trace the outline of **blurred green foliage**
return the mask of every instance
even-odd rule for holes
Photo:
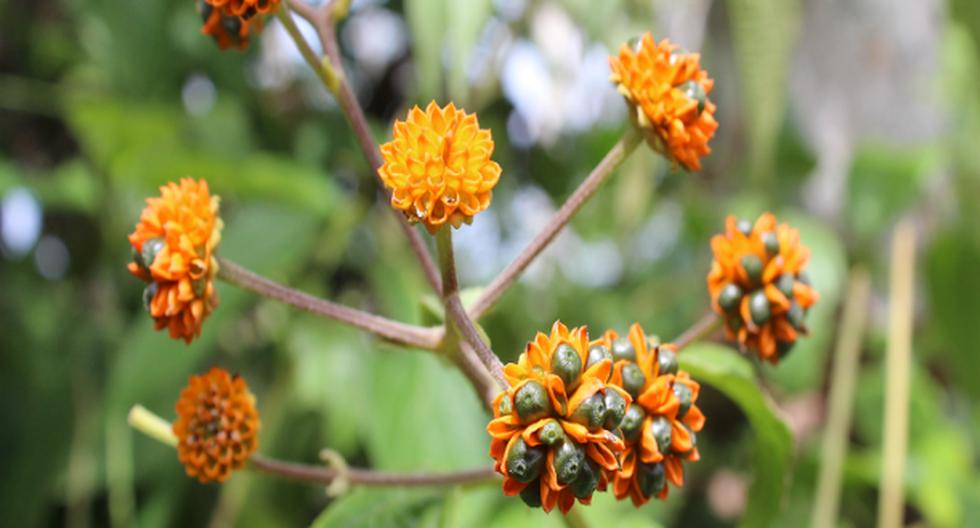
[[[125,238],[154,187],[183,176],[206,178],[221,199],[225,226],[221,254],[277,281],[410,323],[423,321],[426,286],[377,191],[343,118],[303,75],[269,88],[258,79],[266,48],[257,40],[246,53],[221,52],[200,32],[192,1],[40,0],[0,4],[0,193],[28,188],[42,210],[42,234],[62,241],[70,257],[63,275],[44,277],[40,249],[21,255],[4,246],[0,262],[0,511],[10,526],[62,525],[411,526],[562,526],[561,516],[533,511],[489,485],[430,490],[360,489],[332,500],[320,489],[243,471],[224,486],[203,486],[185,477],[171,449],[132,433],[124,418],[137,402],[168,418],[186,377],[216,363],[243,374],[258,397],[263,421],[261,452],[311,464],[322,447],[334,448],[356,466],[402,471],[452,470],[487,465],[486,415],[465,379],[451,365],[432,355],[396,349],[357,332],[220,284],[221,304],[194,345],[186,346],[154,331],[140,304],[141,285],[124,270],[130,252]],[[752,217],[767,208],[799,228],[813,255],[811,270],[822,299],[810,315],[811,333],[778,368],[762,366],[711,343],[685,350],[683,363],[703,385],[700,403],[709,421],[700,439],[702,462],[686,466],[686,486],[639,510],[604,493],[580,513],[591,524],[729,526],[740,519],[721,514],[712,502],[712,485],[722,470],[745,478],[744,525],[796,526],[809,514],[820,456],[820,430],[794,425],[822,420],[824,398],[848,268],[859,263],[873,271],[875,296],[864,346],[843,488],[841,518],[848,527],[873,524],[881,458],[882,369],[890,228],[899,217],[914,217],[920,232],[908,476],[908,520],[931,526],[980,526],[980,362],[980,277],[980,227],[975,204],[980,188],[980,16],[974,0],[951,0],[939,34],[940,78],[934,80],[948,118],[942,135],[910,145],[876,139],[856,143],[838,219],[818,216],[802,186],[818,161],[786,106],[789,65],[807,2],[732,0],[711,5],[703,51],[731,120],[701,175],[679,174],[645,149],[632,157],[571,225],[582,241],[611,244],[622,268],[613,282],[595,288],[562,272],[559,261],[594,257],[558,251],[509,293],[483,323],[503,359],[515,359],[528,339],[558,318],[570,324],[623,330],[634,321],[670,340],[705,312],[709,241],[729,212]],[[570,192],[616,140],[623,124],[563,134],[551,145],[517,146],[507,122],[512,109],[496,79],[473,85],[467,69],[491,16],[523,39],[533,31],[531,18],[542,2],[531,2],[522,16],[504,21],[497,1],[408,0],[377,3],[405,20],[411,45],[382,76],[355,76],[379,139],[396,109],[433,98],[465,103],[495,135],[497,159],[506,170],[492,205],[503,237],[519,236],[526,189],[537,187],[557,203]],[[610,47],[661,22],[648,2],[560,2],[584,35]],[[203,114],[188,111],[183,92],[196,77],[214,87],[214,102]],[[505,249],[488,247],[495,260]]]

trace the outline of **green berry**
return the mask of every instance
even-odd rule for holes
[[[582,367],[582,361],[577,351],[570,345],[562,342],[557,348],[552,355],[551,367],[552,371],[562,379],[567,389],[577,382],[581,373]]]
[[[756,325],[763,325],[768,321],[771,315],[771,307],[768,299],[763,291],[759,290],[750,296],[749,309],[752,320]]]
[[[730,283],[721,290],[718,297],[718,304],[725,312],[732,313],[738,309],[743,293],[742,289],[736,284]]]
[[[626,401],[618,392],[607,388],[604,396],[606,412],[603,425],[606,430],[615,430],[621,424],[626,412]]]
[[[646,383],[646,379],[639,366],[634,363],[628,363],[623,366],[622,371],[623,388],[636,400]]]
[[[672,436],[671,425],[668,419],[663,416],[658,416],[653,419],[650,426],[654,437],[656,440],[658,448],[661,453],[668,453],[671,445],[671,438]]]
[[[578,477],[569,487],[578,498],[586,498],[592,495],[598,486],[599,474],[599,467],[593,462],[587,459],[585,464],[582,468]]]
[[[775,283],[777,289],[789,299],[793,298],[794,294],[793,290],[795,281],[791,274],[782,274],[777,279]]]
[[[559,423],[555,420],[551,419],[539,430],[538,437],[546,445],[552,446],[563,440],[565,436],[563,429]]]
[[[635,361],[636,357],[636,352],[630,340],[626,337],[620,337],[613,342],[612,347],[612,354],[615,361],[624,360]]]
[[[627,410],[620,425],[622,431],[625,439],[632,440],[636,438],[639,434],[644,420],[646,416],[645,413],[639,405],[631,405]]]
[[[699,116],[704,110],[707,98],[704,88],[701,84],[693,80],[689,80],[675,87],[692,100],[697,101],[697,112]]]
[[[587,358],[586,368],[589,368],[605,359],[611,359],[612,355],[607,347],[603,345],[596,345],[591,347]]]
[[[741,258],[741,264],[752,284],[759,284],[762,278],[763,266],[762,262],[759,257],[753,254],[745,255]]]
[[[678,399],[680,404],[677,413],[677,419],[680,420],[688,413],[693,401],[693,393],[690,387],[683,383],[674,382],[673,385],[673,392]]]
[[[529,447],[521,437],[517,437],[517,439],[508,452],[506,463],[507,472],[510,477],[519,482],[524,483],[530,482],[538,477],[544,465],[546,457],[546,452],[545,448],[539,446],[535,447]]]
[[[637,464],[636,470],[638,478],[637,480],[642,494],[647,497],[650,497],[661,491],[666,483],[666,474],[665,469],[662,463],[647,464],[642,462]]]
[[[533,421],[548,416],[550,409],[550,401],[546,390],[541,384],[535,381],[529,381],[516,392],[515,399],[515,405],[517,413],[521,420],[525,422]]]
[[[521,498],[530,508],[539,508],[542,504],[540,493],[540,481],[537,480],[530,483],[519,493]]]
[[[780,250],[780,244],[777,236],[775,232],[764,232],[761,237],[766,252],[770,257],[778,254]]]
[[[602,393],[597,392],[582,402],[577,409],[574,410],[571,419],[574,422],[587,426],[590,430],[594,430],[602,426],[605,420],[606,410],[605,401]]]
[[[658,375],[672,374],[676,374],[678,370],[678,362],[676,353],[671,350],[665,348],[661,348],[657,350],[658,371]]]
[[[559,484],[567,484],[573,482],[579,475],[585,463],[585,454],[583,449],[574,442],[567,439],[555,448],[554,463],[557,479]]]

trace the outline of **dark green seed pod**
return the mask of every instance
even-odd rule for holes
[[[623,388],[636,400],[646,383],[646,378],[639,366],[634,363],[628,363],[623,366],[622,371]]]
[[[549,413],[550,409],[550,402],[546,389],[539,383],[535,381],[529,381],[517,391],[514,402],[517,413],[521,420],[526,422],[535,420],[546,417]]]
[[[658,371],[658,375],[672,374],[676,374],[678,370],[678,362],[676,353],[671,350],[665,348],[661,348],[657,350]]]
[[[793,298],[794,294],[793,290],[795,281],[791,274],[783,274],[778,277],[775,283],[777,289],[789,299]]]
[[[701,84],[693,80],[689,80],[675,87],[692,100],[697,101],[697,112],[699,116],[704,110],[707,98],[704,88]]]
[[[639,434],[644,420],[646,416],[645,413],[639,405],[631,405],[627,410],[620,425],[622,431],[625,439],[630,440],[634,440]]]
[[[147,270],[147,267],[143,261],[142,257],[141,252],[137,251],[135,247],[131,247],[131,255],[132,261],[138,265],[142,270]]]
[[[142,266],[147,269],[153,265],[156,257],[165,246],[165,242],[163,238],[154,238],[143,242],[142,249],[140,257],[142,262]]]
[[[656,440],[658,448],[661,453],[668,453],[671,445],[671,439],[672,435],[670,422],[665,416],[658,416],[653,419],[650,426],[654,437]]]
[[[769,319],[771,315],[771,307],[768,299],[763,291],[759,290],[750,296],[749,309],[753,322],[757,325],[765,324]]]
[[[811,281],[809,276],[807,272],[803,271],[802,271],[797,274],[797,280],[806,285],[809,286],[811,285]]]
[[[742,320],[740,315],[734,315],[728,318],[728,324],[732,330],[736,331],[742,328],[743,324],[743,320]]]
[[[142,300],[144,308],[147,313],[151,313],[151,304],[152,300],[156,294],[158,289],[156,282],[150,282],[145,288],[142,295]]]
[[[541,428],[538,434],[540,440],[547,445],[552,446],[563,440],[565,436],[563,429],[559,423],[555,420],[551,419]]]
[[[204,296],[208,281],[206,277],[200,277],[202,278],[192,281],[192,288],[195,295],[200,298]]]
[[[757,284],[761,281],[763,269],[763,265],[760,258],[753,254],[745,255],[741,258],[741,264],[752,284]]]
[[[605,359],[611,359],[612,355],[607,347],[603,345],[596,345],[591,347],[587,358],[586,368],[589,368]]]
[[[520,493],[521,498],[530,508],[538,508],[542,506],[542,502],[540,492],[540,480],[529,483]]]
[[[786,314],[788,322],[798,331],[803,331],[805,327],[805,310],[795,300],[790,304],[790,308]]]
[[[599,476],[599,468],[595,463],[587,459],[585,464],[582,468],[578,477],[570,486],[570,488],[577,498],[586,498],[592,495],[598,486]]]
[[[776,232],[764,232],[761,237],[766,252],[770,257],[778,254],[780,250],[780,244]]]
[[[607,388],[604,397],[606,412],[603,425],[606,430],[615,430],[621,424],[626,412],[626,401],[619,393],[614,390]]]
[[[585,463],[585,453],[583,449],[574,442],[567,439],[555,448],[554,463],[558,484],[567,484],[572,482],[577,479]]]
[[[777,341],[777,353],[780,359],[783,359],[792,350],[795,345],[795,341],[791,342],[783,341]]]
[[[725,312],[732,313],[737,311],[743,295],[742,289],[736,284],[730,283],[721,290],[718,297],[718,304]]]
[[[739,219],[737,222],[736,227],[741,233],[747,237],[751,235],[753,228],[752,222],[746,219]]]
[[[501,398],[498,404],[497,409],[500,416],[510,415],[513,409],[511,398],[506,394],[505,397]]]
[[[212,6],[206,2],[202,0],[198,0],[197,5],[202,17],[202,22],[206,23],[211,14],[213,10]]]
[[[659,337],[655,335],[648,335],[646,339],[648,350],[652,350],[660,346],[661,342]]]
[[[612,347],[612,354],[615,361],[624,360],[635,361],[636,357],[636,352],[630,340],[626,337],[620,337],[613,342]]]
[[[666,474],[665,469],[662,463],[647,464],[642,462],[637,464],[637,480],[642,494],[646,497],[650,497],[661,491],[666,483]]]
[[[693,401],[693,393],[690,387],[683,383],[674,382],[673,385],[673,391],[679,401],[679,408],[677,414],[677,419],[680,420],[688,413]]]
[[[230,36],[237,42],[241,29],[242,21],[236,16],[223,16],[221,18],[221,25]]]
[[[571,417],[571,421],[587,426],[590,430],[594,430],[602,426],[605,420],[606,410],[605,401],[602,393],[597,392],[582,402],[577,409],[575,409]]]
[[[638,36],[635,36],[630,38],[627,42],[627,44],[631,50],[635,53],[639,53],[642,49],[642,38]]]
[[[526,483],[535,479],[539,476],[544,464],[546,457],[546,449],[540,446],[534,447],[529,447],[521,437],[517,437],[517,439],[509,451],[506,463],[507,472],[510,477],[519,482]]]
[[[582,368],[582,361],[577,351],[570,345],[562,342],[557,348],[552,355],[551,367],[553,372],[560,377],[568,388],[578,381]]]

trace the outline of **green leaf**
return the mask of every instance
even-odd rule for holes
[[[442,495],[442,491],[401,488],[381,488],[377,489],[359,488],[338,499],[322,512],[312,523],[312,528],[406,528],[418,526],[429,507],[438,503]]]
[[[748,496],[749,502],[740,526],[768,526],[781,507],[787,471],[792,452],[792,434],[760,389],[749,362],[734,351],[718,345],[706,343],[696,343],[683,350],[680,356],[680,367],[689,372],[694,379],[717,389],[733,401],[745,414],[755,434],[754,477]],[[710,416],[705,427],[711,427]]]

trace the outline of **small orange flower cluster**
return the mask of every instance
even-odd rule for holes
[[[197,478],[201,483],[226,480],[232,470],[240,469],[258,446],[257,435],[260,425],[254,397],[249,391],[244,379],[237,375],[231,375],[224,369],[214,367],[204,375],[190,377],[188,386],[183,389],[176,404],[177,419],[171,427],[178,440],[178,460],[184,465],[188,476]]]
[[[249,37],[261,31],[262,25],[262,18],[254,16],[272,12],[279,7],[279,0],[197,0],[197,7],[203,22],[202,33],[212,36],[221,49],[232,47],[244,50],[248,45]]]
[[[700,386],[679,370],[671,345],[651,346],[639,325],[632,326],[628,338],[620,339],[614,331],[608,331],[600,338],[590,342],[587,328],[581,326],[570,331],[561,323],[556,321],[549,336],[539,332],[515,364],[506,364],[504,372],[510,387],[494,401],[494,418],[486,428],[491,436],[490,456],[495,459],[495,469],[504,476],[504,494],[519,494],[528,505],[549,511],[557,505],[564,514],[578,501],[588,505],[595,490],[604,491],[612,481],[617,498],[631,497],[636,506],[645,503],[651,496],[666,497],[668,480],[678,486],[683,484],[682,460],[696,461],[699,457],[695,444],[695,432],[701,429],[705,419],[695,404]]]
[[[711,243],[714,259],[707,279],[713,310],[723,317],[729,339],[736,339],[744,349],[757,351],[760,358],[775,364],[791,349],[800,334],[806,334],[805,316],[809,308],[819,299],[819,295],[811,285],[805,271],[810,255],[810,250],[801,244],[798,230],[784,224],[778,224],[772,213],[765,213],[753,224],[746,220],[738,220],[733,216],[727,217],[725,233],[712,238]]]
[[[481,129],[475,114],[468,114],[451,103],[441,109],[433,100],[424,111],[417,106],[410,111],[405,121],[395,121],[393,129],[393,139],[379,148],[385,161],[378,173],[385,186],[392,191],[391,206],[403,213],[410,222],[422,222],[430,233],[435,233],[447,222],[457,228],[464,222],[470,223],[474,215],[486,209],[492,200],[492,191],[500,177],[501,167],[490,158],[495,147],[489,130]]]
[[[610,57],[611,79],[632,109],[631,118],[644,132],[650,146],[671,160],[689,170],[701,170],[700,158],[712,152],[708,143],[719,125],[714,118],[715,106],[708,98],[714,82],[701,67],[699,53],[682,53],[666,39],[657,44],[649,32],[632,43],[623,44],[618,55]]]
[[[213,282],[218,266],[213,252],[219,243],[223,223],[218,216],[219,198],[210,194],[207,182],[185,178],[178,184],[172,182],[160,188],[161,196],[147,199],[138,224],[128,238],[133,250],[133,260],[127,267],[133,275],[149,283],[144,293],[145,307],[154,319],[158,330],[167,328],[171,337],[184,339],[188,343],[200,335],[202,323],[217,305],[217,297]]]

